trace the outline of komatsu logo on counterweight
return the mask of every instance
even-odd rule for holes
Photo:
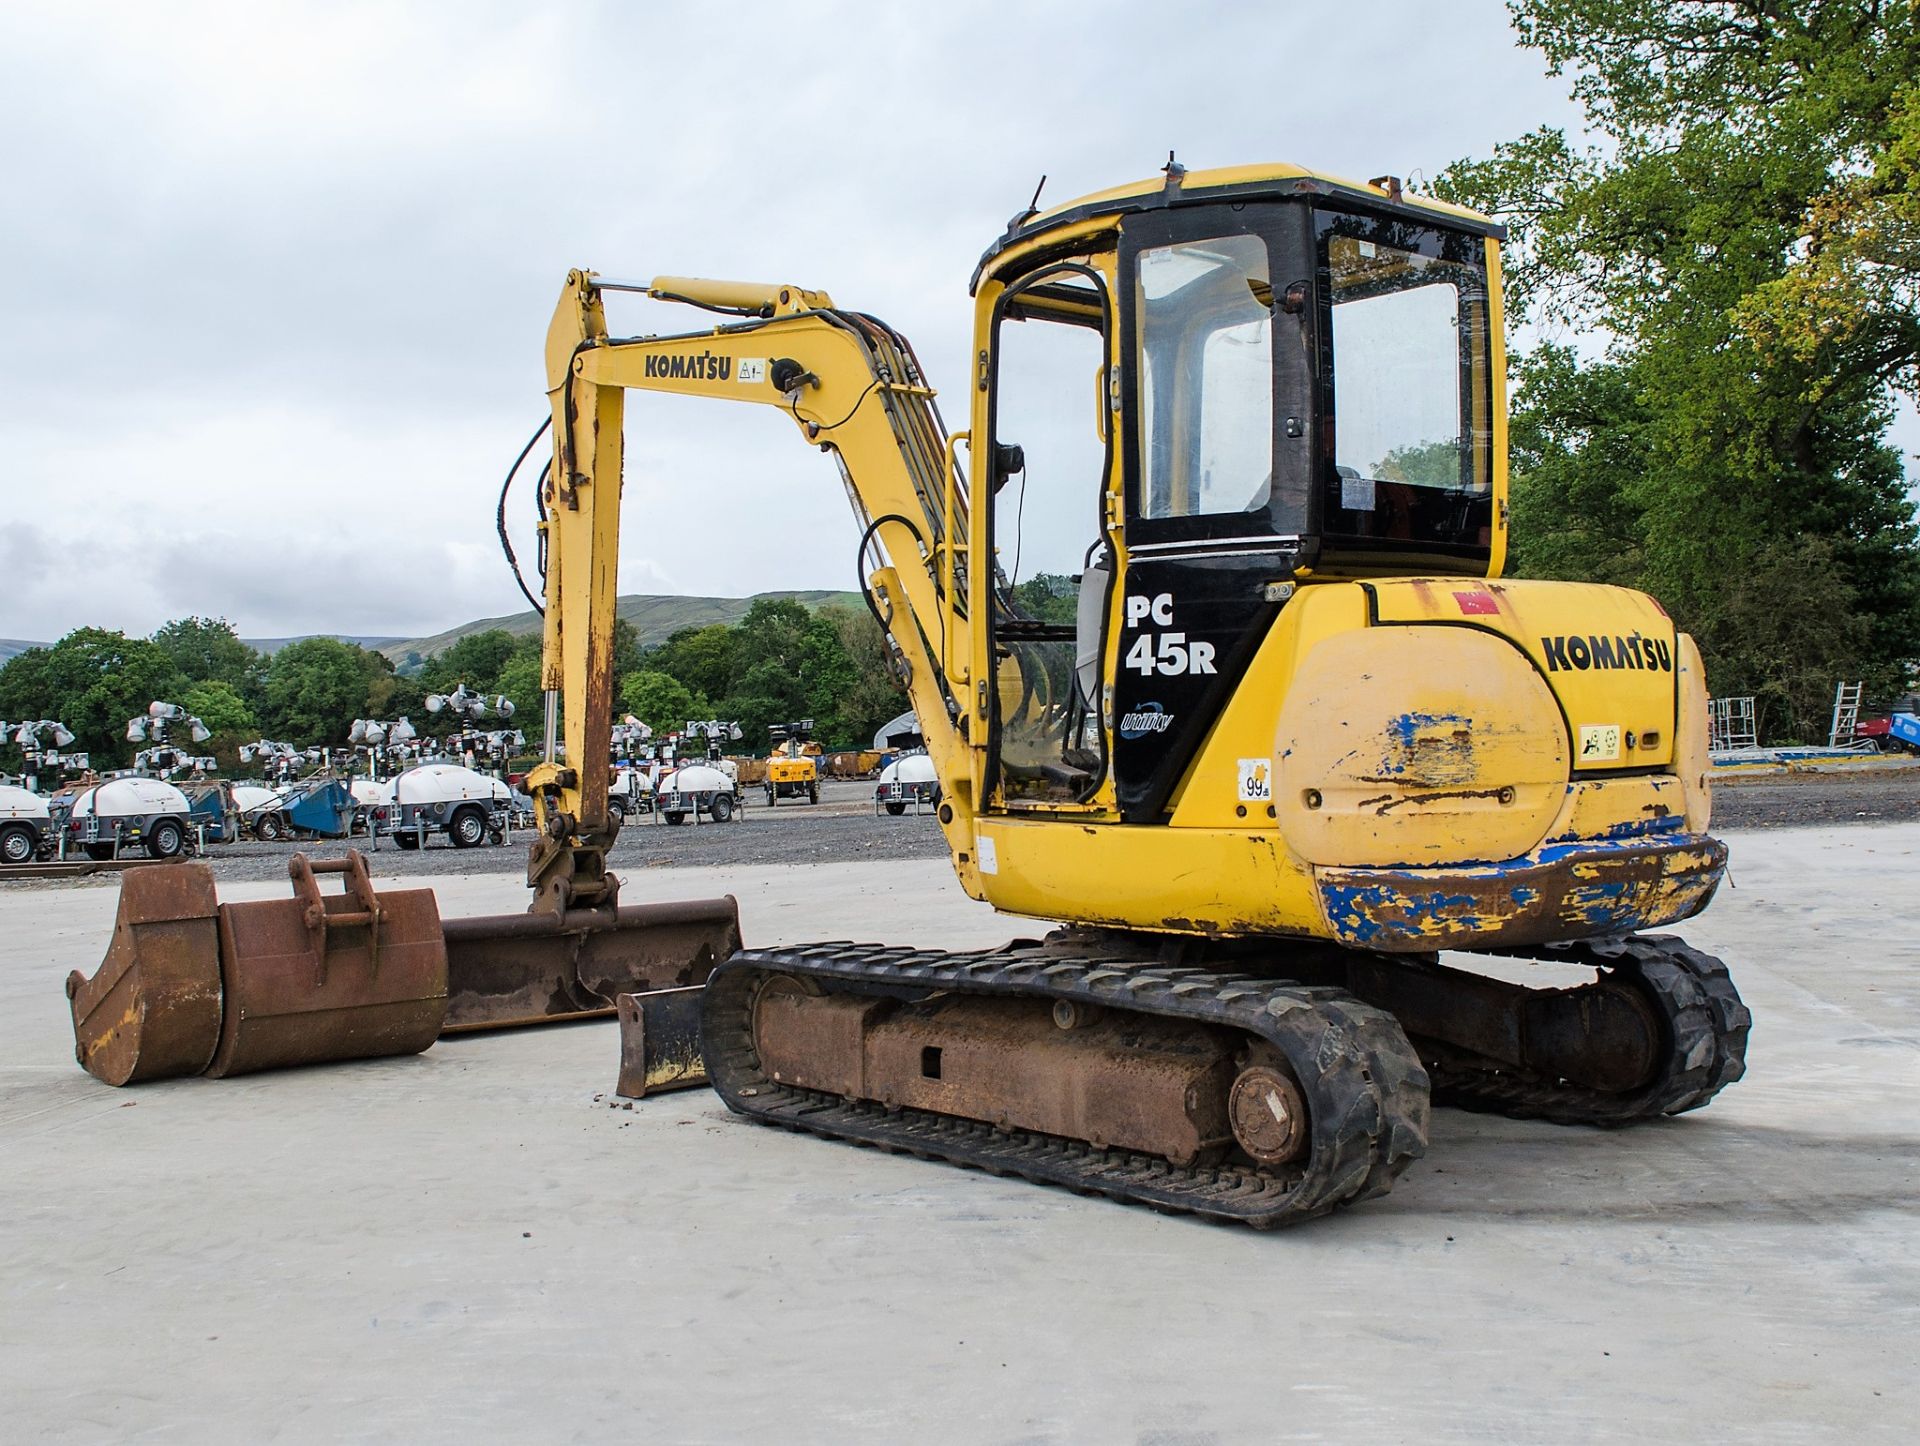
[[[1672,671],[1672,648],[1665,640],[1645,638],[1636,633],[1627,636],[1579,635],[1542,636],[1541,642],[1549,671],[1603,669],[1623,669]]]

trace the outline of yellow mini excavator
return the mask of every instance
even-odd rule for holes
[[[544,600],[544,756],[527,776],[540,828],[529,854],[530,914],[440,923],[427,890],[378,895],[358,858],[294,867],[295,899],[218,905],[203,864],[129,874],[114,942],[98,976],[69,980],[80,1060],[110,1082],[423,1049],[442,1031],[620,1010],[633,1089],[704,1070],[728,1107],[752,1119],[1265,1228],[1381,1194],[1426,1147],[1430,1101],[1563,1122],[1619,1125],[1697,1108],[1742,1074],[1750,1018],[1720,962],[1652,930],[1698,913],[1721,880],[1727,851],[1710,836],[1706,700],[1699,652],[1651,597],[1609,586],[1501,579],[1506,537],[1506,425],[1497,225],[1381,179],[1361,186],[1285,165],[1188,172],[1172,162],[1154,179],[1013,218],[975,270],[966,429],[949,433],[914,349],[886,323],[799,286],[570,273],[546,338],[553,455],[538,487]],[[859,572],[940,779],[939,819],[964,891],[1051,931],[980,953],[848,944],[742,950],[731,900],[621,906],[605,859],[620,822],[608,805],[624,398],[628,388],[771,406],[838,467],[860,524]],[[618,292],[706,312],[695,331],[612,335],[605,302]],[[321,897],[322,871],[344,872],[346,895]]]
[[[544,481],[546,755],[528,778],[543,830],[528,876],[550,911],[588,911],[611,901],[606,768],[626,389],[773,406],[837,465],[861,525],[860,571],[941,777],[939,817],[963,889],[1002,910],[1056,925],[1044,938],[970,954],[840,943],[733,953],[699,995],[705,1068],[729,1108],[754,1119],[1180,1210],[1272,1227],[1382,1193],[1427,1144],[1429,1100],[1553,1121],[1622,1124],[1696,1108],[1742,1074],[1749,1017],[1720,962],[1649,930],[1697,913],[1721,880],[1726,849],[1710,837],[1705,695],[1699,653],[1651,597],[1609,586],[1500,580],[1508,510],[1498,227],[1479,215],[1407,194],[1392,177],[1359,185],[1283,165],[1189,172],[1172,163],[1157,178],[1015,217],[975,270],[968,427],[949,433],[912,346],[887,324],[800,286],[570,274],[547,337],[553,456]],[[615,292],[698,308],[718,319],[696,331],[613,336],[604,303]],[[1514,959],[1563,966],[1553,987],[1515,983]]]

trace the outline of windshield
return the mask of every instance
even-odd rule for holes
[[[1271,495],[1273,403],[1271,290],[1266,240],[1256,235],[1238,235],[1144,249],[1139,256],[1137,278],[1142,344],[1142,439],[1146,482],[1139,515],[1153,519],[1265,510]]]
[[[1327,535],[1473,550],[1490,544],[1492,443],[1487,290],[1483,245],[1476,237],[1322,211],[1316,218],[1320,286],[1322,290],[1325,408],[1332,420],[1330,463],[1322,473],[1322,528]]]
[[[1483,563],[1491,548],[1494,391],[1485,239],[1413,220],[1283,201],[1265,205],[1209,206],[1133,219],[1128,334],[1135,358],[1129,440],[1131,549],[1314,548],[1363,573]]]

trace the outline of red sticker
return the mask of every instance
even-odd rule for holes
[[[1453,594],[1463,615],[1497,615],[1499,610],[1497,602],[1491,594],[1477,591],[1457,592]]]

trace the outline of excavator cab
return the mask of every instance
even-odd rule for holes
[[[994,771],[1008,810],[1067,807],[1155,823],[1295,583],[1309,578],[1497,574],[1498,366],[1495,227],[1402,205],[1392,192],[1352,195],[1320,182],[1216,203],[1147,205],[1092,233],[1078,252],[1034,243],[1087,228],[1083,207],[1016,225],[988,257],[976,286],[984,377],[978,420],[991,491]],[[1145,201],[1179,200],[1184,175],[1169,172],[1166,191]]]

